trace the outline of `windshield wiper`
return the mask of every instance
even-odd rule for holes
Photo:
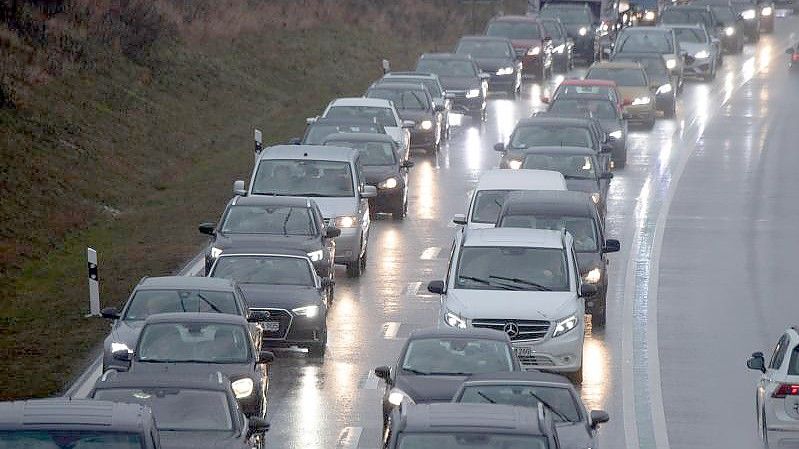
[[[222,313],[222,311],[215,305],[206,298],[201,294],[197,293],[198,298],[200,299],[210,307],[214,312],[218,313]]]
[[[291,215],[293,212],[294,208],[290,208],[288,213],[283,223],[283,233],[284,235],[288,235],[287,228],[287,224],[289,220]]]
[[[493,399],[479,390],[477,390],[476,393],[481,397],[487,401],[492,404],[496,404],[498,402]]]
[[[489,280],[484,279],[470,276],[458,276],[459,279],[463,279],[480,283],[486,285],[490,286],[494,286],[508,290],[519,290],[511,286],[499,283],[492,282]]]
[[[574,422],[556,409],[550,404],[532,391],[528,391],[529,396],[530,395],[540,403],[550,410],[554,414],[558,417],[565,422],[573,423]]]
[[[596,179],[592,177],[581,176],[575,175],[564,175],[564,178],[567,179]]]
[[[296,193],[289,195],[285,195],[287,196],[308,197],[324,197],[329,196],[324,194],[316,192],[305,192],[301,193]]]
[[[400,368],[405,371],[409,372],[413,374],[420,375],[427,375],[431,374],[431,373],[414,369],[412,368],[402,366],[404,367]]]
[[[534,282],[522,279],[516,278],[503,277],[503,276],[490,275],[489,277],[491,278],[508,281],[522,284],[534,287],[540,290],[547,291],[551,291],[551,288],[542,285]]]

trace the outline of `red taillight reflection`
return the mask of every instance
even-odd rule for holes
[[[772,395],[773,398],[784,398],[787,396],[799,396],[799,385],[785,384],[781,384],[778,388]]]

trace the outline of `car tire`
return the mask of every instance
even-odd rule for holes
[[[673,98],[663,111],[664,117],[667,118],[674,118],[676,114],[676,98]]]
[[[312,344],[308,346],[308,356],[315,358],[323,358],[326,352],[327,335],[327,331],[325,330],[323,338],[319,342]]]
[[[603,300],[601,305],[595,303],[594,309],[591,312],[591,324],[593,328],[604,328],[606,323],[606,309],[607,305],[606,300]]]
[[[392,217],[393,215],[394,220],[400,221],[404,219],[406,214],[407,209],[405,202],[404,197],[400,197],[392,206],[391,211]]]
[[[617,169],[621,169],[625,167],[626,165],[626,156],[627,158],[626,149],[626,145],[622,152],[618,156],[618,158],[614,158],[612,155],[613,166]]]
[[[358,259],[354,261],[346,263],[346,270],[348,277],[355,278],[359,277],[363,274],[364,258],[364,254],[361,254]]]
[[[577,371],[569,373],[566,373],[566,377],[574,384],[577,385],[581,385],[583,381],[583,370],[582,365]]]
[[[648,130],[650,130],[654,128],[656,121],[656,119],[654,115],[650,118],[650,119],[645,122],[645,128]]]

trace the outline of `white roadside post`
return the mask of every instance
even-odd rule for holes
[[[89,299],[90,301],[90,312],[86,317],[95,317],[100,316],[99,282],[97,255],[97,251],[90,247],[87,248],[88,270]]]
[[[382,65],[383,73],[386,74],[390,72],[391,70],[390,65],[390,61],[383,59],[382,61]]]
[[[256,155],[260,153],[261,152],[263,148],[262,141],[262,133],[260,130],[256,129],[255,128],[254,133],[255,150]]]

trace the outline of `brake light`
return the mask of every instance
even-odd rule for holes
[[[792,60],[796,62],[797,61],[799,61],[799,53],[795,52],[792,56]]]
[[[787,396],[799,396],[799,385],[785,384],[781,384],[777,389],[772,395],[773,398],[784,398]]]

